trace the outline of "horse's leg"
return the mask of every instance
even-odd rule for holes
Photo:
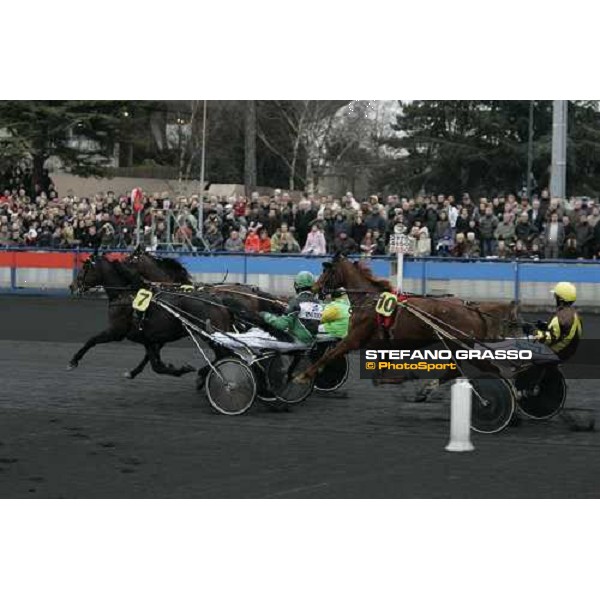
[[[425,384],[418,393],[415,399],[415,403],[425,402],[429,398],[430,394],[440,386],[451,380],[455,379],[461,375],[459,371],[446,369],[439,379],[433,379]]]
[[[147,345],[147,351],[153,371],[159,374],[171,375],[177,377],[196,370],[192,365],[183,365],[182,367],[178,368],[172,365],[163,362],[160,356],[160,350],[163,345],[157,344]]]
[[[67,368],[70,370],[76,368],[83,357],[91,348],[99,344],[121,341],[125,338],[126,333],[115,329],[108,329],[89,339],[84,345],[72,358],[69,363]]]
[[[440,381],[436,379],[432,379],[434,380],[429,381],[420,389],[415,398],[414,403],[421,403],[427,401],[430,395],[433,391],[439,387]]]
[[[133,369],[129,371],[125,372],[125,377],[129,379],[133,379],[142,372],[145,367],[150,360],[147,348],[145,354],[145,355],[139,364]]]

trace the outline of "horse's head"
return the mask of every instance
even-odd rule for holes
[[[317,293],[323,297],[333,290],[340,287],[347,287],[347,269],[351,264],[344,255],[338,252],[334,255],[330,261],[323,262],[323,269],[321,274],[313,286],[313,292]]]
[[[71,293],[81,294],[94,287],[101,285],[102,281],[100,262],[106,259],[96,253],[89,256],[83,263],[72,283],[69,286]]]

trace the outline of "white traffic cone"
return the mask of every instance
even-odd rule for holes
[[[457,452],[471,451],[475,449],[470,440],[471,412],[471,399],[472,389],[468,380],[464,378],[460,378],[452,385],[451,394],[451,409],[450,440],[445,449],[448,451]]]

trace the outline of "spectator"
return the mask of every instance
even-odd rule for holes
[[[418,235],[418,239],[416,243],[415,256],[421,256],[419,257],[427,256],[431,256],[431,239],[429,233],[429,229],[425,226],[419,230]]]
[[[386,230],[386,221],[384,217],[382,217],[377,206],[369,208],[365,218],[364,222],[367,228],[373,231],[378,230],[382,232]]]
[[[28,231],[24,236],[24,240],[26,245],[30,246],[34,246],[37,242],[38,234],[35,222],[31,226]]]
[[[498,218],[494,215],[492,206],[487,205],[485,208],[484,213],[479,222],[479,228],[481,243],[481,254],[484,256],[492,256],[495,251],[495,232],[498,225]]]
[[[571,233],[566,239],[562,254],[562,258],[569,259],[574,259],[579,258],[579,255],[577,247],[577,241],[575,233]]]
[[[345,254],[351,254],[356,253],[357,249],[357,244],[353,239],[348,237],[347,233],[345,231],[341,231],[338,235],[334,243],[334,252],[341,252]]]
[[[375,250],[374,248],[373,254],[378,255],[386,255],[385,240],[385,235],[381,233],[378,229],[373,232],[373,237],[375,245]]]
[[[563,215],[562,219],[562,223],[563,225],[565,238],[567,238],[573,234],[575,233],[570,219],[568,215]]]
[[[10,232],[7,224],[3,223],[4,224],[0,224],[0,246],[8,246],[10,245],[11,239]]]
[[[435,239],[439,240],[445,237],[452,237],[452,229],[449,221],[447,212],[444,210],[440,211],[438,220],[436,224],[435,235]]]
[[[509,259],[514,257],[513,253],[510,247],[506,243],[504,239],[501,236],[497,241],[497,248],[496,253],[498,258],[503,259]]]
[[[283,224],[281,227],[277,228],[275,232],[272,236],[270,242],[271,240],[271,252],[277,253],[281,252],[281,244],[282,230],[283,226],[287,232],[287,224]]]
[[[580,213],[579,219],[579,223],[577,224],[575,232],[577,244],[577,250],[580,257],[587,259],[591,258],[592,254],[592,249],[594,237],[594,230],[589,224],[587,215]]]
[[[529,216],[527,212],[522,212],[520,215],[519,220],[515,228],[515,236],[517,240],[521,240],[526,247],[530,244],[538,232],[529,222]]]
[[[366,234],[368,229],[369,229],[365,223],[362,218],[362,214],[359,213],[352,227],[351,231],[351,235],[352,239],[357,240],[363,240]]]
[[[318,224],[313,224],[310,232],[307,237],[305,245],[301,252],[304,254],[322,255],[327,253],[325,237]]]
[[[526,244],[522,239],[518,239],[515,245],[514,254],[515,258],[519,259],[528,258],[529,256],[529,252],[528,248]]]
[[[346,237],[350,236],[351,230],[351,224],[347,221],[345,216],[340,212],[335,215],[334,228],[334,239],[338,239],[341,232],[346,233]]]
[[[550,216],[550,221],[545,230],[544,237],[545,258],[550,259],[555,259],[559,258],[560,252],[563,246],[565,238],[564,225],[559,221],[557,212],[552,212]]]
[[[269,236],[268,230],[263,228],[260,232],[259,236],[260,240],[259,247],[259,253],[271,253],[271,240]]]
[[[469,230],[469,226],[470,218],[467,208],[462,208],[458,217],[457,217],[455,229],[456,229],[456,233],[461,233],[465,234]]]
[[[100,228],[100,246],[106,249],[115,247],[115,232],[114,228],[110,222],[106,221]]]
[[[480,258],[481,254],[479,242],[476,238],[475,233],[476,232],[470,231],[466,234],[465,250],[463,256],[467,258]]]
[[[284,253],[300,253],[300,246],[295,237],[292,230],[289,230],[287,224],[283,224],[281,228],[281,236],[279,240],[279,252]]]
[[[593,233],[593,237],[592,246],[594,255],[596,258],[600,258],[600,219],[594,227]]]
[[[507,245],[514,243],[515,239],[515,227],[512,222],[512,214],[506,211],[503,215],[503,220],[498,224],[496,228],[495,235],[496,239],[502,238]]]
[[[258,253],[260,250],[260,239],[254,227],[250,227],[247,235],[245,240],[244,249],[246,253]]]
[[[529,258],[535,260],[539,260],[541,257],[541,251],[538,243],[534,242],[531,247],[530,253],[529,254]]]
[[[542,208],[540,204],[540,200],[536,198],[532,201],[532,207],[528,211],[529,221],[539,234],[542,230],[545,216],[545,212]]]
[[[467,246],[465,237],[464,233],[456,233],[456,242],[454,246],[451,251],[451,255],[455,257],[464,257],[467,252]]]
[[[294,224],[298,237],[299,244],[305,244],[311,224],[317,217],[317,211],[313,209],[308,199],[304,199],[300,202],[298,211],[295,217]]]
[[[366,256],[371,256],[376,248],[376,244],[373,235],[372,231],[369,229],[366,233],[364,237],[361,242],[360,247],[361,252]]]
[[[208,244],[211,251],[220,251],[223,247],[223,238],[222,234],[220,230],[216,224],[211,224],[206,228],[205,239],[206,243]]]
[[[244,251],[244,244],[241,238],[238,230],[232,229],[229,235],[229,237],[225,242],[225,251],[230,252],[235,252],[239,253]]]

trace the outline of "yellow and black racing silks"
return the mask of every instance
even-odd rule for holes
[[[561,360],[566,360],[572,356],[576,351],[579,341],[582,336],[582,322],[575,309],[571,306],[560,306],[553,317],[549,321],[545,330],[540,329],[535,332],[536,339],[544,343],[558,355]]]

